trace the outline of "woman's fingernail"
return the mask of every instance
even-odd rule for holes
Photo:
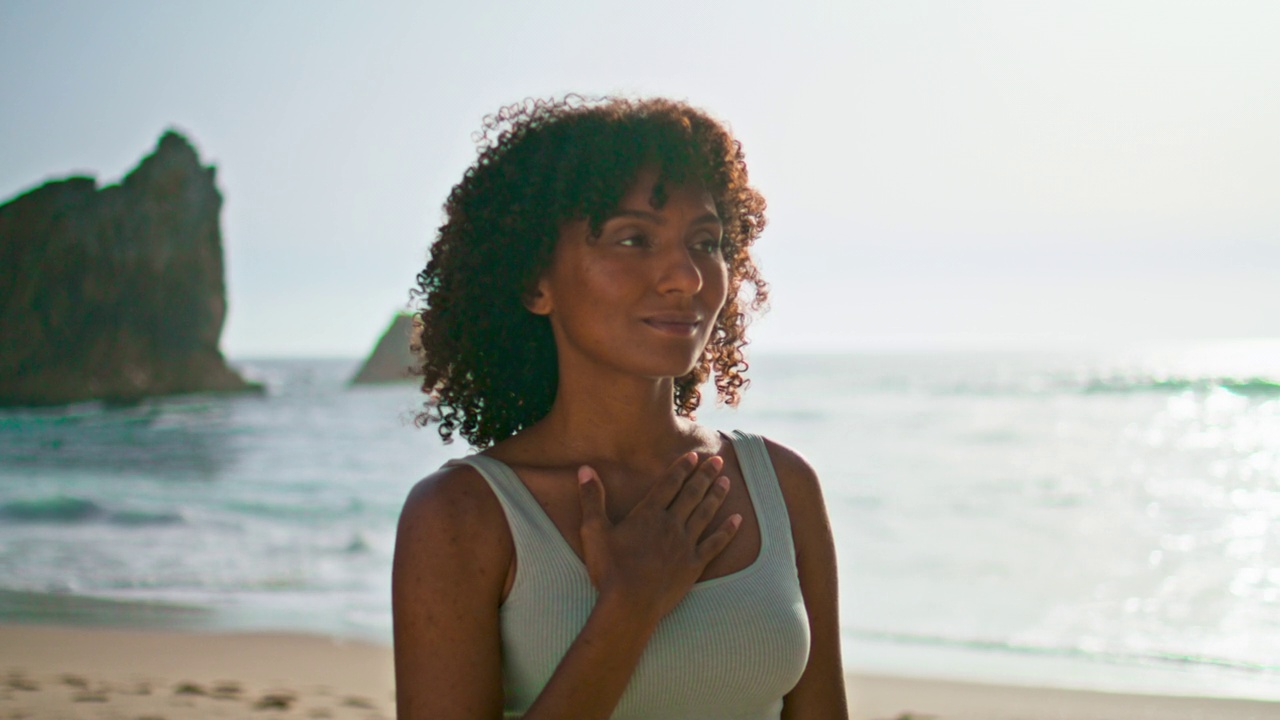
[[[733,514],[729,519],[730,524],[735,529],[739,527],[742,521],[742,516],[739,514]]]
[[[592,477],[592,472],[589,466],[584,465],[579,468],[577,473],[580,484],[584,484],[590,481]]]
[[[728,477],[721,476],[715,481],[715,485],[724,491],[728,490],[730,485],[730,481]]]
[[[724,462],[723,458],[719,456],[714,456],[708,460],[708,464],[710,465],[713,472],[716,472],[723,468]]]

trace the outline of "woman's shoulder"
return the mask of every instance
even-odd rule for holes
[[[447,507],[465,511],[474,506],[480,508],[488,504],[481,500],[487,484],[480,472],[471,464],[463,461],[456,460],[448,462],[432,473],[418,481],[411,489],[406,500],[405,507],[418,512],[434,512],[439,508]]]
[[[416,483],[405,501],[396,535],[391,581],[397,663],[434,638],[446,637],[474,644],[475,633],[496,636],[496,615],[487,609],[499,607],[514,554],[500,505],[477,470],[466,464],[450,463]],[[443,625],[437,620],[443,616],[452,619]]]
[[[819,516],[825,518],[826,513],[818,474],[808,460],[797,450],[764,436],[757,436],[762,441],[794,525],[798,522],[808,522]]]
[[[488,483],[477,468],[468,463],[453,461],[417,482],[409,492],[401,512],[398,533],[419,538],[424,543],[435,544],[446,538],[467,537],[481,549],[485,544],[498,551],[511,543],[501,505]]]
[[[812,489],[816,489],[818,478],[816,471],[804,456],[797,450],[764,436],[737,430],[738,435],[755,436],[762,442],[779,481],[785,491],[788,486],[802,486]]]

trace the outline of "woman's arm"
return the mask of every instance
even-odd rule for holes
[[[766,440],[770,457],[777,472],[788,510],[796,552],[797,570],[810,624],[811,640],[809,659],[805,670],[795,688],[785,697],[782,718],[786,720],[823,720],[830,719],[847,720],[848,712],[841,656],[836,558],[830,524],[816,473],[802,457],[788,448]]]
[[[514,548],[500,506],[479,475],[472,468],[451,468],[427,478],[412,491],[402,514],[393,569],[393,602],[398,716],[401,720],[498,718],[502,711],[501,644],[498,613]],[[526,720],[558,718],[605,719],[613,712],[659,620],[683,598],[707,564],[723,550],[736,531],[740,518],[734,516],[701,542],[697,541],[727,494],[727,481],[716,479],[723,462],[716,457],[699,464],[691,453],[677,461],[633,510],[616,526],[605,517],[603,484],[588,467],[580,471],[584,562],[600,596],[584,627],[527,713]]]
[[[399,521],[392,575],[392,597],[397,708],[397,718],[481,719],[502,717],[501,643],[498,614],[514,549],[501,506],[478,472],[468,467],[444,468],[418,483],[408,496]]]

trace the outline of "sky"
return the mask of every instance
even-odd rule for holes
[[[221,346],[231,357],[363,355],[409,296],[407,292],[425,259],[446,196],[475,155],[471,137],[485,115],[522,98],[580,93],[670,96],[687,100],[727,122],[744,146],[753,182],[769,199],[769,221],[757,253],[772,290],[772,309],[751,328],[756,350],[776,352],[1061,345],[1280,336],[1280,2],[1089,1],[1053,2],[598,2],[187,2],[0,0],[0,202],[53,178],[86,173],[113,184],[152,149],[165,128],[178,128],[218,170],[229,309]]]

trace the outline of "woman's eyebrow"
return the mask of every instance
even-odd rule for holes
[[[644,220],[660,225],[665,224],[666,218],[657,212],[635,209],[618,209],[611,213],[605,218],[606,222],[619,217],[626,217]],[[695,225],[706,224],[723,225],[720,218],[715,212],[707,212],[694,219],[690,224]]]

